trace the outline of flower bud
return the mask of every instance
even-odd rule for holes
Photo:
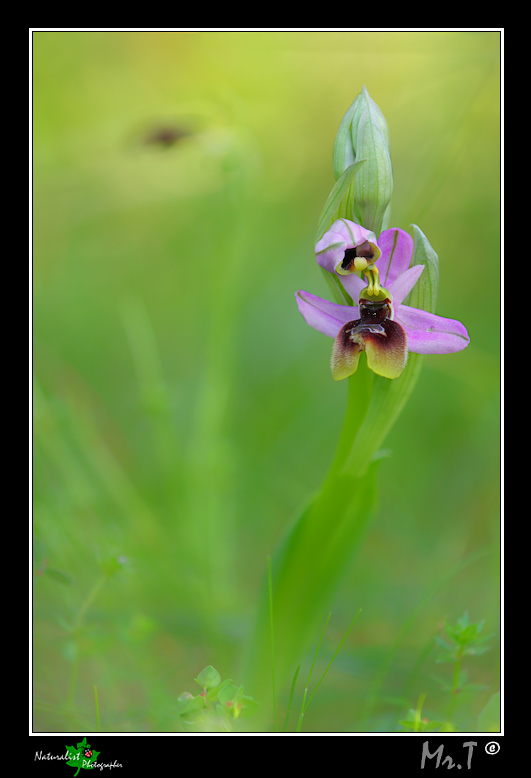
[[[343,200],[343,205],[346,203],[350,212],[340,214],[378,235],[388,225],[390,203],[393,187],[393,182],[388,128],[385,118],[376,103],[371,99],[365,86],[343,118],[335,140],[333,159],[334,173],[337,180],[350,165],[364,161],[356,173],[347,193]]]

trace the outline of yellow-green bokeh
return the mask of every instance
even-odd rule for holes
[[[330,340],[304,325],[293,298],[297,288],[327,296],[327,288],[313,257],[313,240],[319,215],[333,183],[331,149],[340,120],[364,84],[385,115],[390,130],[394,183],[390,226],[419,225],[440,257],[439,314],[464,321],[472,344],[461,354],[427,357],[416,391],[386,442],[393,454],[381,467],[381,508],[332,608],[328,656],[361,606],[363,613],[307,715],[306,729],[351,731],[359,724],[361,707],[390,656],[371,727],[387,728],[403,716],[404,677],[411,678],[411,708],[422,691],[436,708],[434,653],[421,666],[419,658],[446,617],[454,621],[468,608],[472,620],[487,619],[487,632],[498,631],[497,542],[499,519],[499,342],[500,34],[496,32],[37,32],[33,33],[33,187],[35,426],[35,560],[69,577],[39,575],[34,598],[35,730],[93,729],[93,685],[98,687],[103,730],[154,731],[172,727],[172,702],[208,663],[240,684],[240,660],[267,560],[300,506],[318,486],[335,450],[347,389],[330,379]],[[495,649],[470,668],[471,676],[491,689],[468,704],[462,720],[471,722],[499,683]],[[128,558],[127,569],[100,589],[83,615],[83,629],[73,643],[69,631],[101,576],[100,560],[114,554]],[[155,131],[169,127],[187,134],[168,148],[151,141]],[[410,629],[400,638],[402,628],[417,613]]]

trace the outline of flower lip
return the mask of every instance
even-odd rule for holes
[[[331,369],[334,380],[341,380],[356,372],[361,351],[366,351],[368,367],[381,376],[392,379],[398,377],[403,370],[407,361],[407,334],[402,326],[390,318],[391,308],[389,300],[382,302],[364,304],[360,302],[359,310],[360,318],[346,323],[340,329],[335,339],[331,359]]]

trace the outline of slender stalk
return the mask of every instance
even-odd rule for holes
[[[306,705],[306,699],[308,690],[307,686],[305,689],[301,706],[301,710],[297,724],[296,731],[298,734],[301,730],[303,717],[304,717],[304,713],[307,706]]]
[[[79,629],[81,626],[85,615],[88,609],[96,597],[105,582],[107,577],[104,573],[96,582],[83,603],[77,615],[74,625],[74,629]]]
[[[331,616],[331,611],[328,615],[327,619],[320,638],[314,657],[309,673],[308,679],[306,685],[307,688],[310,683],[313,670],[320,648],[323,638],[327,628],[327,626]]]
[[[278,732],[277,708],[276,703],[275,674],[274,645],[273,611],[272,577],[271,568],[271,556],[267,556],[268,576],[269,602],[270,625],[271,647],[272,686],[275,732]]]
[[[362,354],[357,372],[348,379],[348,399],[344,422],[333,461],[320,489],[286,534],[273,560],[272,583],[275,599],[275,620],[277,632],[276,682],[282,687],[289,682],[292,667],[298,662],[312,641],[343,575],[361,541],[376,506],[377,491],[378,451],[413,389],[420,373],[423,356],[411,353],[405,370],[399,378],[393,380],[372,375]],[[264,698],[271,693],[265,686],[271,656],[267,647],[269,627],[267,596],[263,596],[256,626],[247,648],[246,676],[257,695]]]
[[[323,674],[309,700],[306,707],[308,706],[315,695],[318,689],[335,659],[351,631],[361,612],[361,608],[356,615],[356,616],[351,624],[333,656]]]
[[[106,580],[107,577],[104,573],[96,582],[82,604],[75,619],[72,630],[75,647],[75,654],[70,673],[67,700],[67,709],[72,710],[74,702],[79,666],[79,657],[78,634],[83,622],[86,612],[98,594]]]
[[[348,395],[346,412],[334,458],[327,476],[327,482],[333,480],[342,472],[349,457],[355,439],[361,427],[371,399],[374,378],[374,374],[367,367],[365,355],[362,355],[357,372],[348,379]]]
[[[296,683],[299,671],[300,671],[300,664],[296,670],[293,678],[286,715],[283,728],[283,732],[286,732],[293,698]]]
[[[457,702],[457,695],[459,691],[459,685],[464,646],[459,649],[458,656],[453,668],[452,685],[450,693],[450,697],[446,717],[448,722],[451,722]]]
[[[97,687],[95,684],[94,686],[95,701],[96,719],[96,731],[100,733],[100,720],[99,707],[98,692]]]
[[[313,670],[327,626],[331,616],[331,611],[328,616],[317,647],[309,673],[304,692],[302,704],[297,726],[297,732],[300,732],[305,711],[307,707],[306,700],[308,689],[310,683]]]
[[[424,693],[419,696],[415,712],[415,717],[413,731],[418,733],[420,728],[422,708],[427,695],[428,694]]]

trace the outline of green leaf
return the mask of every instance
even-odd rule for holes
[[[405,729],[412,731],[414,731],[413,730],[415,726],[415,722],[414,721],[406,720],[400,720],[398,723]]]
[[[239,699],[242,704],[241,714],[241,718],[249,718],[255,715],[257,712],[260,704],[255,700],[251,697],[243,696]]]
[[[375,508],[376,478],[379,463],[373,463],[361,479],[346,475],[331,476],[316,497],[303,511],[284,539],[273,559],[272,574],[275,629],[275,680],[279,689],[290,683],[295,664],[314,641],[329,609],[330,600],[342,579]],[[247,648],[245,679],[256,698],[262,702],[271,698],[271,657],[268,589],[264,585],[258,620]]]
[[[484,684],[464,684],[460,689],[460,693],[475,693],[482,692],[488,690],[488,686]]]
[[[219,692],[218,697],[219,702],[223,705],[226,705],[227,702],[233,702],[239,689],[234,685],[230,684],[226,686]]]
[[[499,692],[492,695],[492,696],[478,716],[478,732],[501,732],[501,697]]]
[[[206,699],[211,702],[217,699],[220,691],[228,685],[232,683],[232,679],[226,679],[217,686],[212,688],[207,692]]]
[[[435,660],[436,664],[447,663],[452,663],[457,661],[458,657],[456,652],[444,652],[446,653],[439,654]]]
[[[404,720],[399,721],[399,724],[408,731],[421,732],[438,730],[443,724],[443,722],[437,721],[431,721],[418,718],[417,711],[411,709],[408,713],[408,717]]]
[[[199,673],[198,677],[194,679],[201,687],[205,689],[209,689],[218,686],[221,682],[221,677],[217,670],[212,666],[207,666]]]
[[[445,641],[437,636],[435,636],[434,640],[440,647],[447,651],[453,651],[455,647],[453,647]]]
[[[73,583],[73,579],[68,575],[57,569],[48,567],[45,571],[44,574],[48,576],[61,583],[69,585]]]
[[[462,655],[470,655],[479,656],[489,651],[491,647],[487,646],[480,646],[472,645],[465,648]]]
[[[191,711],[196,710],[202,710],[206,708],[207,704],[206,700],[202,695],[198,695],[189,699],[180,699],[185,696],[183,694],[179,699],[180,703],[179,710],[179,715],[188,715]]]
[[[443,725],[444,722],[431,720],[433,721],[423,722],[423,729],[420,731],[434,731],[440,729]]]

